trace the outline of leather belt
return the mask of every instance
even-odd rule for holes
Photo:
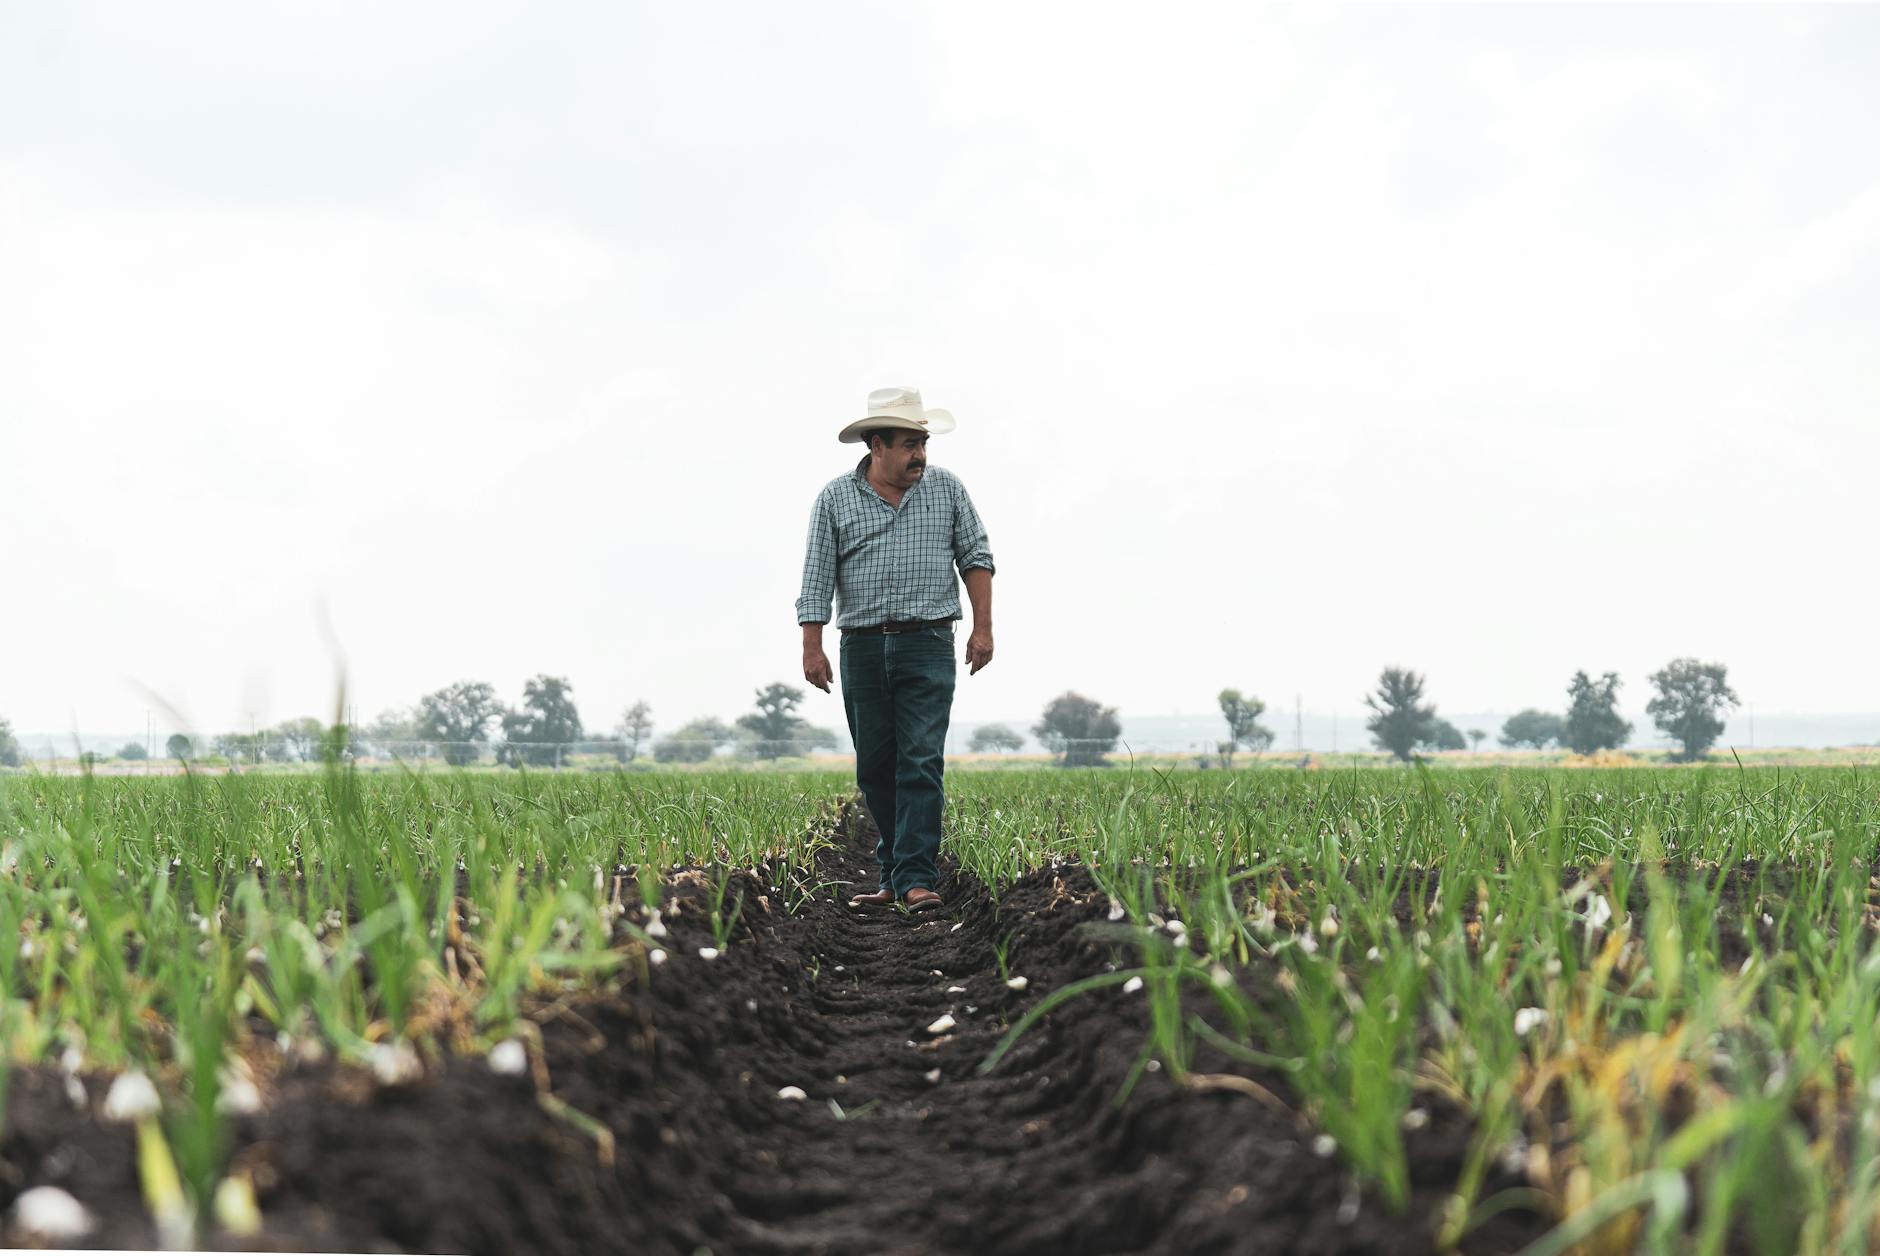
[[[951,619],[920,621],[891,621],[877,625],[853,628],[840,628],[842,635],[866,636],[877,635],[895,635],[930,628],[942,627],[951,628],[956,621]]]

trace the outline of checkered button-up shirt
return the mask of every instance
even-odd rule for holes
[[[896,507],[889,504],[866,481],[870,458],[864,457],[854,470],[830,482],[817,497],[810,520],[801,590],[796,606],[798,623],[830,623],[833,599],[840,602],[839,628],[868,627],[886,622],[957,619],[961,614],[956,568],[961,574],[974,567],[995,570],[985,529],[963,485],[952,473],[930,464]]]

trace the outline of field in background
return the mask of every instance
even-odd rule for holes
[[[1140,1064],[1188,1086],[1258,1092],[1308,1123],[1314,1138],[1382,1208],[1407,1208],[1415,1166],[1407,1150],[1434,1111],[1466,1118],[1468,1151],[1430,1225],[1432,1245],[1458,1245],[1510,1211],[1543,1218],[1557,1245],[1590,1239],[1598,1250],[1868,1250],[1880,1195],[1880,951],[1875,951],[1880,775],[1855,769],[1774,767],[1745,756],[1741,767],[1421,770],[1201,771],[1138,761],[1135,769],[963,772],[951,779],[946,852],[992,896],[1076,865],[1108,907],[1098,932],[1113,959],[1054,988],[1029,988],[1006,1017],[1006,1051],[1078,999],[1143,1000]],[[828,861],[853,786],[841,768],[810,772],[278,772],[138,780],[12,775],[0,781],[0,1033],[10,1071],[155,1079],[155,1094],[137,1121],[140,1163],[166,1165],[144,1204],[171,1228],[225,1221],[220,1201],[255,1191],[235,1158],[230,1124],[303,1061],[337,1057],[382,1080],[529,1036],[551,1004],[649,979],[664,953],[659,910],[683,884],[714,953],[763,947],[746,922],[756,898],[781,917],[847,896]]]
[[[1535,751],[1439,752],[1420,757],[1435,768],[1576,769],[1642,767],[1880,767],[1880,746],[1774,747],[1715,751],[1702,764],[1678,764],[1670,750],[1608,751],[1587,757],[1560,750]],[[1404,768],[1388,752],[1239,752],[1226,764],[1217,753],[1152,748],[1133,752],[1125,748],[1109,754],[1109,767],[1126,770],[1131,766],[1205,771],[1320,770],[1343,768]],[[722,754],[698,764],[656,763],[649,755],[625,764],[610,754],[569,754],[559,768],[529,767],[531,772],[707,774],[733,772],[786,773],[852,771],[853,755],[831,753],[769,760]],[[82,775],[87,769],[100,777],[182,776],[184,767],[174,759],[127,760],[97,758],[88,765],[75,756],[35,760],[17,769],[0,768],[0,777],[10,774]],[[1042,753],[956,753],[946,756],[949,769],[1029,772],[1058,766],[1053,756]],[[302,774],[324,770],[319,762],[275,762],[231,767],[226,759],[208,755],[190,764],[200,774]],[[437,758],[359,758],[350,765],[367,774],[458,771]],[[502,774],[516,770],[479,762],[460,770]]]

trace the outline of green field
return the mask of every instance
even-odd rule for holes
[[[1050,993],[1009,1030],[1018,1039],[1057,1004],[1140,980],[1152,1013],[1144,1060],[1180,1079],[1203,1047],[1273,1072],[1335,1153],[1387,1202],[1409,1192],[1404,1137],[1438,1101],[1468,1114],[1474,1141],[1438,1238],[1457,1242],[1499,1209],[1526,1207],[1559,1223],[1539,1250],[1870,1250],[1880,1196],[1880,955],[1874,948],[1880,773],[1856,769],[1113,770],[958,773],[950,781],[947,854],[993,890],[1061,861],[1083,863],[1111,899],[1119,967]],[[479,1053],[526,1028],[532,1002],[643,969],[660,943],[627,918],[660,903],[674,869],[701,869],[729,932],[744,892],[731,870],[760,868],[781,909],[847,892],[814,869],[853,787],[844,773],[378,774],[91,779],[14,776],[0,781],[0,1068],[64,1067],[150,1075],[164,1100],[146,1140],[174,1163],[180,1195],[206,1213],[227,1168],[226,1093],[263,1067],[259,1054],[333,1055],[385,1069],[408,1047],[420,1056]]]

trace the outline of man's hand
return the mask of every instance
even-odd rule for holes
[[[803,658],[804,675],[807,682],[826,692],[830,692],[833,677],[831,664],[821,645],[805,646]]]
[[[966,657],[970,674],[975,674],[991,661],[993,653],[991,593],[992,571],[983,567],[972,567],[961,573],[972,609],[973,628],[967,642]]]
[[[969,674],[975,674],[992,660],[993,652],[993,641],[991,628],[976,626],[969,635],[966,648],[966,661],[969,666]]]
[[[822,642],[824,625],[819,622],[802,623],[803,671],[806,681],[826,692],[830,692],[833,676],[830,662],[823,648]]]

